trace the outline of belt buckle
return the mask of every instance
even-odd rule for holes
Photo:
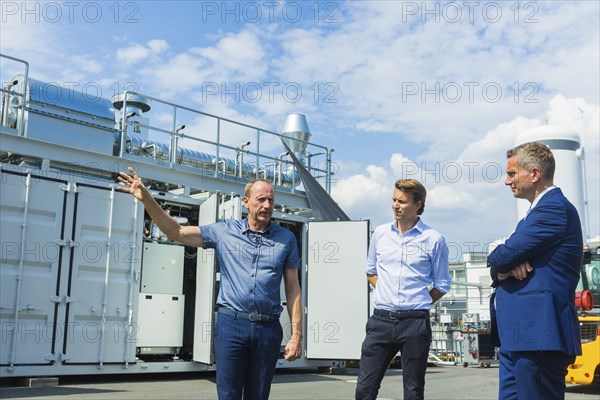
[[[261,321],[261,318],[260,314],[253,312],[251,313],[249,313],[248,318],[250,321],[255,322]]]
[[[398,319],[393,316],[394,314],[394,312],[393,311],[389,311],[389,317],[391,320]]]

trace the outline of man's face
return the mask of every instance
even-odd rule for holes
[[[421,201],[413,202],[413,193],[406,193],[402,190],[395,188],[393,198],[392,208],[394,215],[395,220],[400,223],[406,222],[411,223],[415,222],[418,218],[417,212],[421,206]]]
[[[507,160],[507,164],[505,185],[510,186],[511,189],[515,198],[522,198],[532,201],[531,197],[535,194],[533,186],[536,180],[536,175],[532,168],[531,172],[519,164],[515,155]]]
[[[243,201],[244,205],[248,210],[248,218],[250,222],[258,224],[267,224],[270,220],[274,209],[275,199],[273,186],[266,182],[258,181],[253,184],[249,196],[244,196]]]

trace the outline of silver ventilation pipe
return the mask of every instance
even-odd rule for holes
[[[234,177],[251,180],[257,177],[269,180],[277,185],[287,186],[298,185],[300,181],[298,174],[293,168],[289,168],[285,171],[281,171],[275,163],[268,166],[258,166],[243,162],[243,158],[240,157],[236,160],[220,157],[218,158],[214,155],[186,148],[177,148],[175,163],[186,166],[206,171],[214,171],[216,167],[220,173]],[[127,134],[125,141],[125,151],[136,156],[148,157],[166,162],[170,162],[171,158],[170,148],[169,144],[147,139],[139,135],[131,134]]]
[[[287,116],[285,121],[284,128],[282,132],[283,140],[299,160],[305,164],[306,150],[311,137],[312,136],[305,115],[295,113]]]
[[[140,116],[151,109],[151,100],[139,95],[127,93],[126,107],[123,111],[122,109],[125,102],[125,93],[120,93],[112,97],[113,107],[117,110],[121,110],[124,115]]]

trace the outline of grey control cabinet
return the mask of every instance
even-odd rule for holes
[[[142,274],[140,292],[147,293],[178,294],[182,294],[183,284],[184,247],[179,245],[164,244],[160,243],[146,242],[143,246],[143,253]]]
[[[143,248],[142,276],[139,296],[138,337],[137,346],[140,352],[145,354],[162,353],[175,353],[183,344],[183,335],[185,300],[183,293],[184,246],[164,243],[145,242]]]

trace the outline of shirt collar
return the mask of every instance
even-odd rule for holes
[[[554,185],[551,186],[547,188],[537,196],[531,204],[531,205],[528,211],[529,212],[538,204],[541,198],[551,190],[552,190],[558,187]]]
[[[413,231],[415,231],[419,233],[422,233],[424,229],[424,224],[421,219],[420,217],[419,217],[417,222],[414,227],[409,230],[403,234],[405,235]],[[396,221],[395,221],[391,223],[391,230],[398,233],[398,234],[402,235],[402,234],[396,225]]]
[[[270,220],[266,230],[262,232],[254,231],[250,229],[247,218],[246,217],[243,221],[243,228],[242,233],[247,235],[251,233],[262,235],[270,237],[271,235],[271,222]]]

